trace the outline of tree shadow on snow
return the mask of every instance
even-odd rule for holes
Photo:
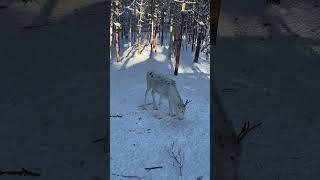
[[[288,154],[288,146],[296,148],[299,146],[282,142],[283,137],[288,137],[285,142],[294,142],[303,134],[309,136],[313,131],[307,131],[303,128],[295,128],[308,125],[301,121],[305,112],[313,113],[313,119],[320,116],[315,106],[318,102],[319,96],[320,85],[315,83],[316,77],[320,76],[319,72],[320,62],[318,53],[311,53],[307,46],[315,45],[319,46],[319,39],[315,38],[297,37],[291,35],[295,33],[282,18],[278,23],[272,27],[272,39],[267,38],[262,40],[260,36],[218,36],[217,41],[216,50],[210,54],[214,57],[215,81],[219,91],[225,87],[229,87],[240,90],[239,94],[230,95],[221,93],[231,115],[233,111],[237,115],[235,123],[235,127],[240,128],[243,123],[249,119],[266,122],[260,136],[252,136],[251,142],[245,142],[246,152],[241,163],[241,178],[250,179],[256,179],[263,176],[265,180],[272,178],[274,174],[267,174],[265,169],[272,169],[273,163],[264,163],[267,159],[282,158],[284,154]],[[235,78],[238,78],[251,81],[255,84],[261,84],[266,88],[273,89],[279,92],[278,95],[269,95],[265,92],[260,90],[255,87],[246,87],[231,81]],[[238,6],[229,6],[224,13],[233,15],[236,14],[241,18],[255,18],[255,14],[247,14],[239,16],[241,10],[232,11],[231,9]],[[303,178],[303,172],[299,171],[300,166],[291,166],[299,173],[299,177],[285,177],[288,179],[296,179]],[[258,162],[263,165],[263,169],[255,168],[254,174],[251,170],[252,164]],[[274,150],[270,153],[265,153],[265,147],[272,146]],[[280,29],[282,25],[290,33],[285,35]],[[283,160],[279,166],[286,167],[289,160]],[[255,111],[249,111],[247,104],[255,108]],[[316,142],[317,136],[313,136],[310,141]],[[253,159],[258,156],[264,159]],[[308,126],[309,130],[316,128]],[[253,141],[259,145],[253,145]],[[282,132],[286,130],[287,134]]]

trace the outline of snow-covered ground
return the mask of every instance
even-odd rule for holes
[[[173,68],[170,62],[167,58],[167,49],[164,47],[160,47],[157,52],[149,60],[150,46],[147,46],[140,56],[133,48],[126,49],[122,54],[121,62],[117,64],[113,58],[110,69],[110,115],[120,115],[123,117],[111,117],[110,122],[110,153],[111,179],[117,180],[126,179],[122,176],[136,176],[136,178],[151,180],[169,180],[182,179],[187,180],[195,179],[202,176],[203,179],[209,179],[210,171],[210,83],[210,64],[206,59],[201,57],[199,64],[192,64],[194,56],[190,48],[186,51],[181,51],[182,53],[178,76],[173,76]],[[146,86],[145,74],[150,69],[155,69],[173,79],[176,80],[178,89],[183,100],[187,99],[192,101],[187,108],[184,120],[179,120],[168,115],[168,102],[164,100],[160,111],[162,116],[161,119],[154,117],[155,112],[150,104],[145,111],[142,108]],[[179,175],[179,169],[173,165],[174,160],[169,155],[167,151],[170,146],[174,142],[174,151],[181,149],[184,155],[182,171],[182,176]],[[162,166],[162,168],[148,171],[144,169],[156,166]],[[147,102],[152,102],[151,93],[149,93]],[[158,94],[155,100],[159,100]]]
[[[91,143],[91,141],[104,136],[105,130],[105,110],[106,100],[105,77],[103,73],[105,54],[104,42],[105,32],[105,1],[97,0],[90,1],[86,0],[38,0],[39,4],[34,1],[25,5],[19,0],[0,0],[0,61],[0,164],[0,171],[17,171],[23,169],[40,173],[40,177],[9,175],[1,174],[0,180],[102,180],[106,170],[105,165],[103,142]],[[51,23],[45,26],[38,26],[45,24],[47,20]],[[31,25],[35,27],[26,28],[22,27]]]
[[[281,6],[272,5],[265,9],[263,1],[251,1],[223,0],[216,49],[211,57],[215,64],[216,79],[217,85],[227,110],[238,131],[243,123],[250,120],[252,124],[264,121],[263,125],[249,134],[243,142],[243,152],[240,162],[240,180],[268,180],[275,179],[298,180],[320,180],[319,161],[320,138],[319,109],[320,45],[320,16],[319,1],[309,0],[302,1],[296,0],[281,0]],[[269,38],[270,28],[268,22],[272,25],[271,32],[273,38]],[[228,91],[222,89],[233,89]]]

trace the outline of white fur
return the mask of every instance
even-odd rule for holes
[[[146,107],[146,101],[148,92],[151,90],[153,101],[153,107],[154,109],[158,109],[156,104],[155,97],[155,93],[156,93],[160,94],[159,107],[160,108],[162,99],[164,96],[167,100],[168,98],[169,106],[169,115],[173,116],[177,115],[179,119],[183,119],[184,117],[185,110],[186,106],[187,103],[183,103],[183,102],[179,93],[176,86],[176,82],[173,80],[166,77],[162,74],[156,71],[152,70],[151,70],[146,73],[147,89],[145,93],[144,106],[145,109]]]

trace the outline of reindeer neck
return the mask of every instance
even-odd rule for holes
[[[174,91],[176,95],[176,99],[177,97],[176,101],[180,104],[184,104],[184,103],[179,93],[175,84],[174,85],[174,90],[176,91]]]

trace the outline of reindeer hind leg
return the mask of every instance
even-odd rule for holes
[[[155,97],[155,91],[153,90],[150,92],[152,93],[153,103],[153,109],[157,110],[158,109],[156,104]]]

